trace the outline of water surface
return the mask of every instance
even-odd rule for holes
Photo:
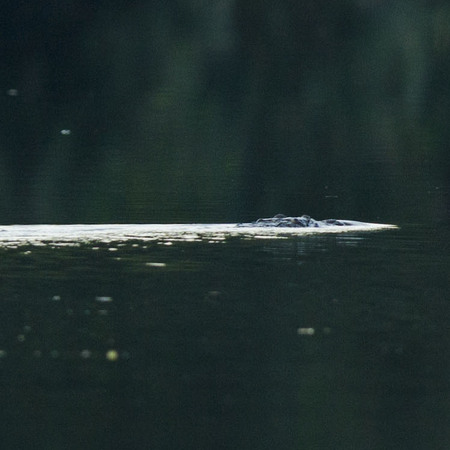
[[[331,226],[320,228],[265,227],[251,226],[240,227],[236,224],[227,223],[223,224],[99,224],[87,225],[83,224],[65,225],[17,225],[0,227],[0,246],[9,247],[17,245],[33,244],[58,245],[73,245],[92,242],[104,242],[127,241],[135,239],[142,241],[160,241],[183,240],[188,241],[197,240],[216,241],[235,236],[246,238],[266,238],[281,239],[297,235],[343,233],[356,231],[367,232],[398,228],[397,225],[372,223],[365,223],[349,226]]]
[[[1,424],[4,448],[51,448],[254,449],[293,448],[424,449],[445,448],[450,441],[449,373],[450,361],[448,354],[450,308],[448,302],[450,264],[446,229],[403,226],[399,229],[302,234],[287,232],[279,234],[230,233],[230,225],[148,226],[101,225],[70,228],[41,227],[3,227],[0,232],[0,376]]]

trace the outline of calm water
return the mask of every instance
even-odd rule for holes
[[[1,278],[0,291],[0,386],[2,448],[64,449],[212,449],[445,449],[450,445],[449,267],[448,229],[405,226],[397,230],[329,234],[253,236],[245,235],[162,235],[145,240],[142,236],[108,242],[104,240],[65,243],[61,241],[3,242],[0,251]]]
[[[36,1],[3,2],[0,36],[0,322],[0,449],[273,450],[448,450],[450,446],[450,306],[449,302],[450,142],[450,9],[445,2],[393,2],[368,0],[249,2],[240,0],[194,1]],[[401,224],[401,229],[342,230],[239,230],[228,225],[194,226],[125,225],[59,226],[2,226],[8,224],[245,222],[278,213]]]

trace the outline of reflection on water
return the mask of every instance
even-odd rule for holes
[[[149,229],[134,229],[126,239],[72,240],[64,236],[21,229],[9,246],[4,236],[0,253],[0,368],[2,411],[0,415],[6,448],[185,448],[291,449],[296,448],[379,449],[442,448],[449,441],[450,409],[448,405],[450,360],[448,350],[450,309],[448,305],[449,253],[444,244],[447,230],[398,229],[372,233],[354,231],[341,234],[274,235],[255,240],[248,235],[227,234],[228,226],[216,235],[187,228],[170,235],[149,233]],[[121,226],[114,226],[117,234],[129,232]],[[95,231],[111,233],[108,225]]]
[[[394,225],[371,223],[366,223],[359,225],[318,228],[250,227],[241,228],[234,224],[155,224],[151,225],[141,224],[65,225],[20,225],[0,227],[0,246],[9,247],[26,244],[63,245],[77,244],[91,242],[103,242],[126,241],[134,239],[149,241],[202,241],[211,242],[222,241],[230,236],[248,237],[252,239],[281,239],[296,235],[341,233],[360,231],[367,232],[398,228]]]

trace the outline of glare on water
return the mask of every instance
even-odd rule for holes
[[[172,240],[183,241],[208,241],[215,242],[223,240],[230,236],[237,236],[258,239],[270,238],[274,239],[278,238],[282,239],[288,236],[298,235],[340,233],[353,232],[365,232],[396,228],[395,225],[373,223],[355,226],[344,226],[320,228],[250,227],[241,228],[234,224],[111,224],[89,225],[78,224],[70,225],[18,225],[4,226],[0,228],[0,246],[7,247],[17,245],[32,244],[73,245],[89,242],[107,242],[134,240],[163,241],[170,246]]]

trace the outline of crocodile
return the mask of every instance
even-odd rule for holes
[[[314,227],[318,228],[322,227],[345,226],[356,226],[373,225],[368,223],[358,221],[348,220],[334,219],[316,220],[307,215],[303,215],[298,217],[290,217],[282,214],[278,214],[271,218],[261,218],[249,223],[238,223],[237,227],[284,227],[297,228]]]

